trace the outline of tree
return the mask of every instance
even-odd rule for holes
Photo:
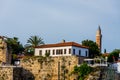
[[[94,41],[90,40],[83,40],[82,43],[83,46],[88,46],[89,48],[89,57],[93,57],[92,58],[100,55],[100,51],[97,45]]]
[[[105,48],[104,51],[105,54],[107,52]]]
[[[38,36],[34,35],[36,36],[31,36],[27,41],[27,43],[30,43],[32,47],[35,47],[41,45],[39,44],[44,44],[44,42],[42,38]]]
[[[108,57],[108,62],[112,62],[117,61],[119,57],[120,49],[116,49],[112,51]]]
[[[12,37],[14,38],[7,38],[6,40],[8,52],[10,54],[12,54],[12,65],[15,59],[16,59],[18,54],[23,52],[24,50],[23,46],[21,46],[23,45],[19,43],[21,42],[19,42],[17,37]]]
[[[23,44],[19,44],[21,43],[19,42],[17,37],[12,37],[14,38],[7,38],[7,40],[6,41],[8,50],[12,51],[12,54],[16,54],[20,53],[24,51],[24,49],[22,45]]]
[[[73,72],[71,73],[76,74],[78,75],[78,79],[80,80],[84,80],[85,76],[89,74],[91,71],[92,73],[92,67],[89,66],[85,63],[82,64],[82,65],[78,67],[79,66],[75,66]]]
[[[29,53],[27,54],[32,55],[34,54],[34,49],[37,45],[38,46],[42,44],[44,44],[44,42],[42,38],[38,36],[34,35],[36,36],[31,36],[27,41],[27,43],[29,44],[25,45],[25,53]]]

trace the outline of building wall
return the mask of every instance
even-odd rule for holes
[[[45,48],[35,48],[35,56],[39,56],[39,51],[42,50],[42,54],[44,54],[41,56],[44,56],[46,52],[46,50],[50,50],[50,56],[68,56],[72,54],[69,54],[69,49],[73,48],[71,46],[67,46],[65,47],[57,47]],[[62,49],[64,53],[64,49],[66,49],[66,54],[62,53],[64,54],[58,55],[53,55],[53,50],[55,50],[55,54],[56,54],[56,50],[58,50]]]
[[[67,46],[63,47],[58,47],[44,48],[35,48],[35,56],[39,56],[40,55],[40,51],[42,51],[42,56],[44,56],[46,52],[47,49],[49,53],[49,49],[50,51],[50,56],[54,57],[57,56],[68,56],[75,55],[79,55],[79,49],[81,51],[81,55],[79,56],[85,56],[88,57],[89,52],[88,49],[84,48],[82,48],[71,46]],[[60,54],[56,55],[57,51],[56,53],[56,50],[62,50],[62,54]],[[73,49],[75,49],[75,54],[73,53]],[[71,53],[69,53],[69,49],[71,49]],[[55,53],[55,55],[53,55],[53,49]],[[66,48],[66,55],[64,52]],[[87,56],[86,56],[86,52],[87,52]]]
[[[85,48],[72,47],[72,50],[75,49],[75,55],[84,56],[84,57],[88,57],[89,56],[89,50]],[[81,55],[79,55],[79,50],[81,51]],[[72,51],[72,52],[74,52]]]

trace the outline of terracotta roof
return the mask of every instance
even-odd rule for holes
[[[3,36],[0,36],[0,38],[3,38]]]
[[[104,56],[109,56],[109,53],[103,53],[105,54],[101,54]]]
[[[60,47],[69,46],[73,46],[83,48],[88,48],[88,47],[80,45],[80,44],[73,42],[66,42],[62,43],[50,44],[41,45],[34,48],[45,48],[56,47]]]

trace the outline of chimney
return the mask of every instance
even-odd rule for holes
[[[63,39],[62,42],[63,43],[67,42]]]

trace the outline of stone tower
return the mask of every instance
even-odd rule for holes
[[[102,42],[102,38],[101,29],[99,25],[98,28],[96,35],[96,42],[101,53]]]
[[[5,62],[6,64],[8,60],[7,59],[8,55],[7,54],[7,45],[3,36],[0,36],[0,62]]]

